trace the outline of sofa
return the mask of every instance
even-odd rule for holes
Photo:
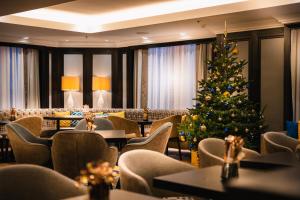
[[[53,116],[55,112],[76,111],[83,111],[83,108],[76,108],[72,109],[62,108],[45,108],[41,109],[17,109],[16,112],[16,118],[19,119],[24,117],[33,116],[38,116],[42,117],[47,116]],[[89,111],[95,113],[103,112],[104,113],[122,112],[123,110],[125,113],[125,118],[133,120],[143,120],[143,113],[144,113],[143,109],[124,109],[120,108],[102,109],[90,108]],[[171,110],[153,109],[149,109],[148,114],[149,121],[150,120],[155,120],[164,118],[173,115],[180,115],[187,114],[189,110]],[[55,121],[49,120],[43,120],[43,129],[50,129],[55,128]],[[0,110],[0,120],[8,120],[10,116],[10,109],[6,109],[8,110]],[[3,129],[3,127],[0,127],[0,130]]]

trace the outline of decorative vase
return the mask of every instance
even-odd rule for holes
[[[106,184],[104,180],[102,181],[104,182],[93,185],[91,183],[91,186],[89,192],[89,196],[90,200],[109,200],[109,185]]]
[[[198,151],[194,150],[191,150],[191,163],[193,166],[200,167],[199,160],[199,158]]]

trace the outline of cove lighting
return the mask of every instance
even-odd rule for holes
[[[106,24],[137,19],[156,16],[169,14],[204,8],[234,3],[243,2],[249,0],[179,0],[173,1],[159,3],[155,3],[150,5],[140,6],[102,14],[96,14],[90,15],[61,11],[49,8],[45,8],[39,9],[13,14],[12,16],[41,20],[70,24],[74,26],[73,30],[75,31],[89,33],[101,32],[102,30],[101,26]]]

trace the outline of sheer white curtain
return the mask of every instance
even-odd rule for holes
[[[5,109],[13,107],[18,108],[25,108],[24,82],[24,67],[23,50],[22,48],[6,47],[0,47],[0,83],[1,87],[0,94],[0,109]]]
[[[195,97],[196,91],[195,85],[196,79],[196,45],[192,44],[193,45],[186,45],[169,47],[153,48],[148,49],[148,107],[154,109],[183,109],[192,107],[194,103],[193,98]]]
[[[293,119],[297,122],[300,118],[300,29],[295,29],[291,30],[291,69],[292,89],[292,94],[293,112]]]
[[[40,106],[40,97],[39,78],[39,55],[37,50],[32,49],[28,49],[27,48],[25,57],[26,63],[25,62],[26,70],[25,76],[26,84],[25,90],[26,92],[26,107],[29,108],[39,108]]]

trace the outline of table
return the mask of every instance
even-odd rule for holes
[[[246,168],[269,169],[267,168],[277,168],[293,166],[300,166],[300,161],[297,159],[295,154],[294,153],[284,152],[278,152],[280,153],[276,153],[264,155],[260,157],[244,159],[240,161],[240,166]]]
[[[60,125],[60,121],[63,120],[79,120],[84,119],[83,117],[79,116],[44,116],[44,118],[43,116],[44,120],[52,120],[56,121],[56,130],[59,131],[61,130]]]
[[[300,167],[288,167],[284,168],[265,173],[258,171],[256,172],[256,176],[254,177],[249,174],[245,174],[237,179],[234,179],[228,182],[226,186],[227,193],[231,196],[231,199],[247,199],[263,200],[267,199],[278,200],[293,200],[300,199]]]
[[[154,122],[148,120],[144,120],[142,121],[138,121],[136,122],[140,125],[141,129],[141,133],[144,138],[145,136],[145,125],[150,125]]]
[[[94,132],[98,133],[99,134],[108,142],[120,142],[124,143],[125,142],[126,144],[127,140],[126,137],[125,130],[95,130]]]
[[[110,193],[110,200],[159,200],[159,198],[156,198],[154,197],[141,194],[130,192],[123,190],[111,190]],[[79,196],[65,199],[66,200],[89,200],[89,196],[87,195],[81,195],[83,196]]]
[[[225,184],[221,180],[221,172],[222,166],[213,166],[211,167],[183,172],[168,175],[164,176],[156,177],[153,180],[153,186],[158,188],[186,194],[191,195],[202,197],[217,199],[230,199],[225,189]],[[256,172],[255,170],[248,169],[244,169],[240,168],[239,173],[240,177],[246,176],[255,176]]]

